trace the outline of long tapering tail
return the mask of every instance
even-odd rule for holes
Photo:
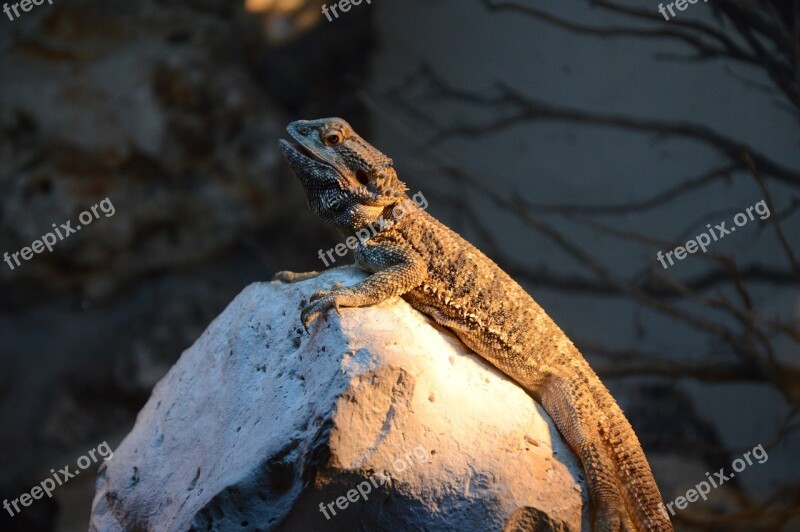
[[[635,525],[641,530],[658,532],[674,530],[664,508],[661,495],[639,441],[629,422],[608,391],[603,387],[602,391],[594,390],[598,405],[604,413],[598,423],[602,438],[617,470],[622,493]]]
[[[663,505],[660,493],[640,444],[630,424],[611,395],[577,350],[572,346],[569,367],[552,368],[552,372],[540,386],[532,392],[552,418],[562,435],[581,461],[584,468],[593,508],[594,531],[609,532],[632,529],[639,532],[672,532],[673,528]]]

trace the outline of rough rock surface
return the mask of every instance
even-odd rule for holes
[[[467,351],[460,342],[399,299],[368,309],[344,309],[316,322],[308,336],[300,326],[299,309],[315,291],[329,288],[335,282],[352,285],[364,275],[351,266],[330,270],[314,280],[296,284],[256,283],[245,289],[186,352],[158,385],[137,419],[136,425],[99,472],[90,530],[477,530],[528,529],[536,519],[540,530],[579,530],[586,517],[581,468],[540,406],[515,385]]]

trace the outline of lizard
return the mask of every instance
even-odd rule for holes
[[[301,310],[301,319],[307,331],[318,318],[333,308],[370,306],[398,296],[453,334],[478,355],[516,382],[543,407],[583,466],[590,498],[593,530],[605,532],[628,531],[673,531],[646,457],[629,422],[605,386],[569,338],[524,289],[487,256],[437,219],[408,201],[406,185],[399,179],[392,160],[359,136],[342,118],[292,121],[287,128],[290,138],[279,140],[280,150],[303,188],[311,211],[349,238],[377,221],[381,229],[366,239],[360,238],[354,252],[356,264],[370,275],[351,287],[335,285],[330,290],[317,292]],[[319,274],[282,271],[273,277],[280,282],[299,282]]]

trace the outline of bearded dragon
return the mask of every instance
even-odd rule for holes
[[[545,409],[583,466],[591,500],[593,528],[598,531],[673,531],[649,466],[636,435],[619,406],[572,342],[527,292],[487,256],[442,223],[408,201],[406,185],[398,179],[392,160],[359,136],[347,122],[339,118],[294,121],[286,127],[292,140],[280,140],[281,151],[304,189],[310,209],[346,237],[356,236],[366,227],[380,220],[380,231],[369,239],[361,238],[354,252],[357,265],[372,275],[351,287],[335,286],[329,291],[315,293],[300,314],[307,331],[316,319],[332,308],[370,306],[398,296],[451,332],[476,353],[520,385]],[[297,283],[317,273],[278,272],[274,279]],[[403,207],[402,217],[397,215],[400,203]]]

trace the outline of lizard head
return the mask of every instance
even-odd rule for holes
[[[370,222],[379,215],[383,208],[405,198],[406,187],[397,177],[392,160],[361,138],[346,121],[340,118],[326,118],[315,120],[300,120],[290,123],[287,128],[291,140],[280,140],[281,150],[294,173],[303,186],[312,211],[334,225],[353,227]]]

